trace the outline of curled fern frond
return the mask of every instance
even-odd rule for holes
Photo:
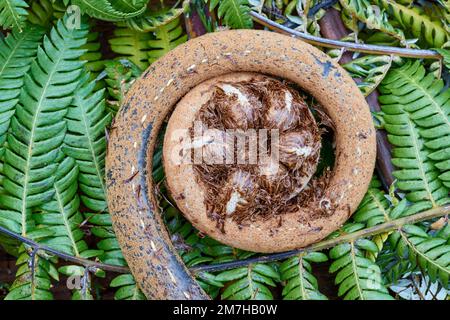
[[[24,76],[30,69],[32,60],[34,59],[39,44],[44,34],[44,30],[40,28],[28,26],[23,32],[14,31],[4,39],[0,39],[0,156],[4,154],[3,146],[6,139],[6,134],[9,128],[10,121],[15,111],[15,107],[18,102],[20,91],[24,82]]]
[[[21,32],[23,30],[24,24],[27,18],[28,10],[27,12],[28,4],[23,0],[0,0],[0,26],[4,29],[16,29]]]
[[[280,281],[280,277],[278,271],[268,264],[256,264],[254,265],[250,265],[246,267],[234,269],[222,272],[215,276],[215,280],[222,282],[231,282],[221,295],[222,299],[239,300],[272,300],[273,298],[272,292],[269,290],[268,286],[275,287],[276,283]]]
[[[362,239],[348,243],[340,244],[330,250],[329,256],[333,261],[330,267],[330,273],[336,273],[335,283],[339,286],[338,295],[343,297],[346,300],[390,300],[394,299],[389,294],[386,288],[383,284],[380,268],[372,261],[365,257],[365,251],[377,252],[378,248],[374,242],[366,239]],[[345,232],[354,232],[364,227],[364,224],[348,224],[341,229]]]
[[[180,18],[177,18],[169,23],[158,28],[154,32],[154,39],[150,39],[148,42],[150,49],[148,52],[148,58],[150,63],[152,63],[179,45],[187,41],[187,36],[184,32],[182,27]]]
[[[324,262],[328,260],[327,256],[325,254],[317,252],[313,252],[306,254],[297,256],[289,259],[282,263],[280,267],[281,281],[287,281],[282,293],[284,299],[289,300],[327,300],[327,297],[320,293],[317,280],[312,273],[312,268],[311,263],[315,263]]]
[[[224,23],[231,28],[236,29],[241,29],[252,28],[253,24],[250,14],[250,6],[248,0],[225,0],[221,1],[217,0],[212,0],[210,3],[210,9],[211,11],[217,8],[218,17],[223,19]]]
[[[384,117],[389,124],[386,129],[396,135],[406,135],[406,122],[414,122],[414,126],[410,128],[419,135],[417,142],[423,145],[428,157],[440,172],[439,178],[445,186],[450,187],[450,89],[444,89],[443,81],[435,79],[433,74],[426,74],[425,69],[418,60],[415,64],[408,63],[400,68],[393,69],[383,82],[381,89],[383,95],[379,101],[384,104],[383,111],[391,115]],[[439,189],[442,195],[437,198],[443,198],[448,189]],[[397,116],[401,111],[406,113]]]
[[[139,7],[134,5],[130,6],[127,4],[133,4],[133,2],[123,1],[97,0],[72,0],[72,3],[79,6],[83,12],[87,14],[92,17],[102,20],[111,21],[119,21],[138,16],[144,13],[147,7],[147,1],[134,2],[135,4],[139,4]]]
[[[81,199],[84,205],[91,210],[98,212],[103,212],[107,210],[106,195],[106,188],[104,178],[104,170],[106,150],[106,128],[111,120],[111,116],[106,112],[105,107],[104,89],[95,92],[96,81],[89,82],[90,73],[87,73],[80,81],[80,85],[75,93],[73,101],[66,116],[67,126],[67,133],[64,140],[63,148],[64,153],[75,159],[78,165],[80,172],[78,176],[78,180],[82,194]]]
[[[117,54],[119,59],[126,59],[132,62],[142,70],[144,70],[149,66],[148,59],[148,52],[150,49],[148,42],[152,38],[151,34],[130,29],[122,26],[119,26],[114,30],[114,34],[113,38],[109,39],[109,43],[113,52]]]
[[[394,18],[401,26],[403,30],[406,30],[416,38],[420,39],[422,43],[427,44],[431,47],[440,48],[450,37],[439,20],[432,20],[429,16],[424,14],[418,7],[408,7],[391,0],[376,0],[375,2],[380,6],[385,8],[390,16]]]

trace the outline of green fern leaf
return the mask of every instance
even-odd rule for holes
[[[276,287],[276,282],[280,281],[278,271],[268,264],[256,264],[254,265],[250,265],[246,267],[234,269],[222,272],[216,275],[215,281],[226,282],[234,281],[221,294],[222,299],[241,300],[272,300],[273,296],[268,286]]]
[[[88,35],[87,42],[82,48],[87,51],[83,54],[80,59],[86,61],[86,68],[90,71],[91,75],[91,80],[96,79],[100,73],[104,68],[104,62],[102,58],[101,47],[99,40],[99,32],[93,32],[96,26],[95,22],[91,21],[90,24],[90,31]]]
[[[146,300],[145,295],[141,292],[136,283],[132,275],[130,274],[124,274],[115,278],[111,281],[110,286],[114,288],[118,288],[114,296],[115,300]]]
[[[366,24],[369,29],[375,30],[379,30],[388,35],[394,38],[399,41],[403,45],[407,44],[406,43],[405,35],[401,29],[395,28],[392,25],[389,21],[387,16],[385,12],[376,12],[370,1],[366,0],[340,0],[339,2],[346,12],[349,15],[353,17]]]
[[[34,59],[39,44],[44,34],[44,30],[39,28],[29,26],[22,32],[14,31],[2,41],[0,38],[0,156],[4,154],[3,146],[6,140],[6,134],[9,128],[11,119],[14,114],[22,86],[24,81],[24,76],[30,69],[32,60]]]
[[[115,115],[124,101],[126,94],[137,77],[139,77],[142,72],[138,67],[131,62],[127,60],[119,60],[109,61],[105,62],[105,67],[106,79],[105,79],[107,90],[109,95],[107,103],[107,107],[109,112],[113,115]]]
[[[431,73],[427,75],[423,67],[418,60],[415,64],[408,63],[402,67],[393,69],[384,80],[382,85],[381,90],[384,95],[380,98],[380,102],[384,104],[383,110],[394,115],[385,117],[388,123],[387,130],[395,130],[397,134],[404,135],[405,133],[401,126],[412,120],[416,126],[410,128],[418,133],[420,138],[417,142],[424,145],[427,150],[424,149],[436,167],[440,172],[439,178],[445,186],[450,187],[450,89],[444,89],[443,81],[435,79]],[[403,116],[396,116],[396,109],[406,112]],[[449,191],[444,189],[440,191],[442,194]]]
[[[104,170],[106,150],[106,128],[111,120],[111,116],[106,112],[105,107],[104,90],[94,92],[96,81],[88,82],[90,76],[87,72],[81,81],[78,89],[75,93],[73,102],[66,117],[68,131],[64,139],[63,152],[75,159],[80,170],[78,180],[82,194],[81,199],[84,205],[91,210],[99,212],[103,212],[107,210],[106,196],[106,188],[104,178]]]
[[[352,78],[361,79],[361,81],[357,81],[357,85],[365,96],[369,95],[376,89],[387,74],[392,64],[393,58],[389,56],[372,56],[368,55],[351,61],[342,66],[351,74]]]
[[[14,117],[11,122],[11,130],[8,136],[8,142],[5,154],[3,187],[6,192],[0,195],[0,202],[5,210],[0,210],[0,217],[4,217],[11,222],[12,231],[19,233],[26,236],[32,225],[30,217],[32,208],[44,204],[52,199],[54,194],[53,186],[57,167],[56,161],[66,130],[66,125],[63,120],[68,106],[72,99],[72,94],[76,87],[83,64],[78,60],[83,52],[79,48],[85,43],[86,27],[75,30],[68,30],[65,26],[65,20],[61,20],[52,30],[50,37],[44,37],[44,47],[39,47],[36,60],[32,63],[30,71],[26,76]]]
[[[283,290],[282,294],[285,300],[327,300],[326,296],[319,292],[317,280],[312,273],[311,263],[313,262],[317,263],[327,261],[327,257],[324,253],[313,252],[304,255],[300,255],[289,259],[282,263],[280,267],[281,280],[287,282]]]
[[[39,25],[43,27],[49,26],[53,18],[53,12],[54,14],[53,6],[51,0],[35,0],[31,2],[30,7],[28,11],[28,19],[32,24]]]
[[[181,26],[181,21],[178,17],[169,23],[158,28],[154,32],[155,38],[148,41],[150,47],[150,51],[148,53],[149,62],[152,63],[176,47],[181,44],[187,41],[187,36],[184,32]]]
[[[147,14],[133,18],[127,20],[126,23],[129,28],[136,31],[143,32],[151,32],[165,25],[178,18],[182,15],[186,8],[170,8],[169,10],[165,10],[156,12],[148,12]],[[189,2],[185,2],[186,4]]]
[[[437,20],[432,20],[431,17],[425,14],[417,7],[408,7],[391,0],[375,0],[375,3],[385,8],[390,16],[391,16],[401,25],[402,29],[407,31],[415,37],[420,39],[422,43],[427,44],[431,47],[439,48],[449,39],[449,35],[444,28],[441,22]]]
[[[26,8],[28,8],[28,4],[23,0],[0,0],[0,26],[5,29],[16,29],[21,32],[23,29],[25,21],[26,21],[28,12],[27,12]]]
[[[343,297],[346,300],[392,300],[393,298],[389,295],[387,290],[383,284],[380,268],[372,261],[365,257],[365,251],[378,252],[378,247],[372,241],[365,239],[362,239],[348,243],[340,244],[330,250],[330,258],[334,260],[330,267],[330,273],[336,273],[335,283],[339,286],[338,295]],[[363,228],[364,224],[349,224],[343,227],[342,231],[346,233],[354,232]]]
[[[72,3],[79,6],[83,12],[87,14],[92,17],[102,20],[111,21],[119,21],[138,16],[144,13],[146,9],[146,2],[142,1],[139,1],[140,7],[133,8],[128,6],[125,10],[125,5],[126,1],[122,1],[96,0],[72,0]],[[128,11],[128,9],[132,9],[132,11]]]
[[[210,1],[210,9],[211,11],[218,7],[218,17],[224,20],[225,24],[230,27],[234,29],[245,29],[253,27],[253,23],[250,14],[250,6],[248,0],[225,0],[221,1],[217,0]]]
[[[149,66],[148,57],[148,52],[150,49],[148,42],[151,38],[151,34],[133,30],[122,26],[118,26],[114,31],[114,37],[108,40],[111,47],[111,50],[117,54],[119,59],[126,59],[132,62],[142,70],[144,70]]]
[[[439,280],[445,288],[449,288],[450,268],[450,246],[447,242],[448,239],[442,238],[437,236],[433,237],[429,235],[418,226],[407,225],[402,227],[402,231],[392,234],[390,238],[391,244],[398,256],[402,259],[409,259],[413,266],[417,266],[422,272],[427,274],[433,282]]]
[[[443,63],[446,68],[450,71],[450,50],[446,49],[434,49],[437,51],[442,55],[443,59]]]

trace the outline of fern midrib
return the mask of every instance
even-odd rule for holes
[[[251,294],[251,300],[254,300],[256,296],[257,292],[256,289],[254,293],[254,290],[252,277],[251,275],[253,271],[252,266],[253,265],[249,265],[248,267],[247,278],[249,285],[250,292]]]
[[[429,258],[423,253],[411,242],[407,236],[404,231],[399,228],[398,230],[402,238],[409,247],[418,255],[424,259],[430,264],[434,266],[438,269],[448,274],[450,274],[450,270],[434,262],[435,261]]]
[[[241,13],[239,9],[239,5],[238,7],[236,0],[230,0],[230,1],[232,4],[232,6],[235,12],[237,17],[238,17],[240,24],[240,26],[245,26],[244,19],[243,21],[241,14],[239,13]]]
[[[407,117],[407,122],[409,131],[412,138],[413,146],[416,157],[418,164],[419,171],[427,193],[428,197],[432,204],[433,208],[437,206],[435,201],[432,195],[428,181],[426,178],[426,174],[422,165],[422,162],[420,156],[420,150],[417,142],[417,138],[415,133],[413,129],[413,125],[412,121],[408,118]]]
[[[434,108],[437,113],[442,117],[439,118],[444,119],[444,120],[448,128],[450,128],[450,121],[448,117],[444,113],[440,106],[436,102],[433,96],[431,96],[429,92],[422,87],[419,82],[417,82],[415,77],[408,76],[404,73],[402,69],[397,69],[396,71],[406,79],[409,83],[413,84],[416,89],[420,91],[423,95],[424,96],[426,96],[431,103],[430,103]]]
[[[309,297],[304,286],[304,282],[303,275],[304,271],[303,264],[303,255],[300,255],[299,258],[299,262],[298,266],[299,270],[299,284],[301,296],[303,300],[309,300]]]
[[[12,17],[13,17],[14,24],[18,27],[19,31],[22,32],[22,29],[20,23],[19,15],[17,14],[16,14],[15,10],[12,6],[10,2],[10,0],[4,0],[8,7]]]
[[[106,188],[105,183],[103,179],[103,175],[95,153],[95,149],[93,145],[92,144],[92,138],[90,132],[90,128],[87,123],[87,120],[85,110],[83,105],[82,108],[82,114],[83,124],[85,128],[88,140],[89,148],[94,164],[96,172],[97,170],[97,175],[100,181],[102,187],[103,193],[103,197],[101,198],[105,199],[106,193]]]
[[[350,243],[351,247],[351,251],[352,267],[352,274],[354,275],[355,281],[359,296],[361,300],[365,300],[364,293],[361,287],[359,282],[360,280],[358,275],[358,271],[356,263],[356,255],[355,250],[354,243],[352,240]]]
[[[15,55],[17,51],[20,47],[23,41],[25,41],[26,35],[29,31],[27,31],[31,29],[27,29],[27,30],[20,34],[20,38],[19,40],[14,42],[14,46],[13,46],[11,51],[7,58],[3,63],[3,64],[0,69],[0,77],[2,76],[5,71],[9,66],[9,64],[12,59]]]
[[[62,217],[64,225],[67,231],[66,233],[68,236],[72,244],[72,247],[74,251],[76,257],[80,257],[80,254],[77,247],[75,239],[74,239],[71,227],[66,215],[66,212],[64,208],[65,207],[60,195],[61,194],[59,189],[56,183],[55,184],[55,194],[59,208],[60,213]]]
[[[28,148],[26,164],[26,168],[24,178],[24,184],[22,196],[22,235],[26,237],[26,221],[27,199],[27,195],[29,180],[30,162],[32,157],[32,153],[35,141],[34,140],[37,119],[40,114],[42,107],[44,98],[49,87],[52,79],[54,75],[57,71],[57,68],[62,59],[63,54],[62,56],[61,52],[63,52],[67,49],[66,42],[64,42],[64,45],[58,56],[57,60],[53,64],[52,71],[48,75],[46,83],[44,87],[37,106],[36,111],[33,116],[32,126],[30,138],[30,142]]]
[[[386,211],[384,207],[380,201],[379,201],[378,197],[376,197],[375,193],[369,187],[369,190],[367,192],[372,199],[375,203],[381,212],[382,212],[385,219],[385,222],[389,222],[390,220],[389,214]]]

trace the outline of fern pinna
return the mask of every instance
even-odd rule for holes
[[[324,253],[316,252],[309,252],[311,253],[301,254],[291,258],[283,262],[280,267],[281,280],[286,282],[282,292],[283,298],[287,300],[327,300],[327,297],[319,291],[318,282],[312,271],[312,263],[318,263],[327,261],[328,257]]]
[[[407,199],[415,203],[414,212],[445,204],[450,202],[448,195],[450,160],[450,89],[444,89],[442,80],[436,80],[432,74],[426,75],[424,67],[418,62],[413,64],[408,63],[399,68],[392,69],[383,81],[380,89],[383,95],[379,99],[382,104],[383,116],[385,123],[385,128],[389,134],[389,140],[395,147],[393,151],[393,164],[399,168],[394,174],[398,179],[398,187],[403,190],[408,191]]]

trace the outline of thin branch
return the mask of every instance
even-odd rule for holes
[[[90,260],[77,257],[59,251],[38,243],[32,240],[22,236],[7,229],[1,226],[0,227],[0,232],[29,246],[33,248],[33,252],[43,251],[54,255],[66,261],[72,262],[86,267],[92,270],[97,269],[102,269],[102,270],[120,273],[130,273],[129,269],[126,267],[117,266],[106,264],[101,263]]]
[[[352,233],[319,242],[304,248],[285,252],[262,256],[241,260],[212,265],[200,265],[189,269],[195,274],[202,272],[215,272],[240,267],[244,267],[250,264],[268,262],[280,260],[308,252],[319,251],[333,247],[339,244],[354,241],[358,239],[372,236],[378,234],[398,229],[407,224],[413,224],[422,221],[450,214],[450,205],[434,208],[417,214],[390,221],[382,224]],[[66,261],[72,262],[86,267],[93,271],[95,268],[118,273],[129,273],[130,271],[127,267],[123,267],[100,263],[93,261],[76,257],[53,249],[47,246],[41,245],[31,240],[0,226],[0,233],[3,233],[32,247],[37,251],[45,251],[54,255]]]
[[[403,57],[422,58],[442,60],[442,56],[438,52],[431,50],[423,50],[402,48],[385,46],[363,44],[326,39],[297,31],[277,23],[252,10],[250,13],[254,21],[274,31],[285,34],[290,35],[295,38],[299,38],[310,44],[322,47],[333,48],[344,48],[349,51],[353,51],[374,54],[390,55],[391,54]]]
[[[202,265],[194,267],[190,269],[193,273],[197,274],[201,272],[212,272],[226,270],[239,267],[244,267],[250,264],[276,261],[292,257],[304,253],[323,250],[331,248],[339,244],[355,241],[358,239],[368,237],[402,228],[404,225],[417,223],[418,222],[450,214],[450,205],[446,205],[446,206],[434,208],[420,213],[390,221],[379,225],[361,230],[357,232],[346,234],[335,238],[322,241],[311,245],[307,247],[290,251],[268,255],[214,265]]]

